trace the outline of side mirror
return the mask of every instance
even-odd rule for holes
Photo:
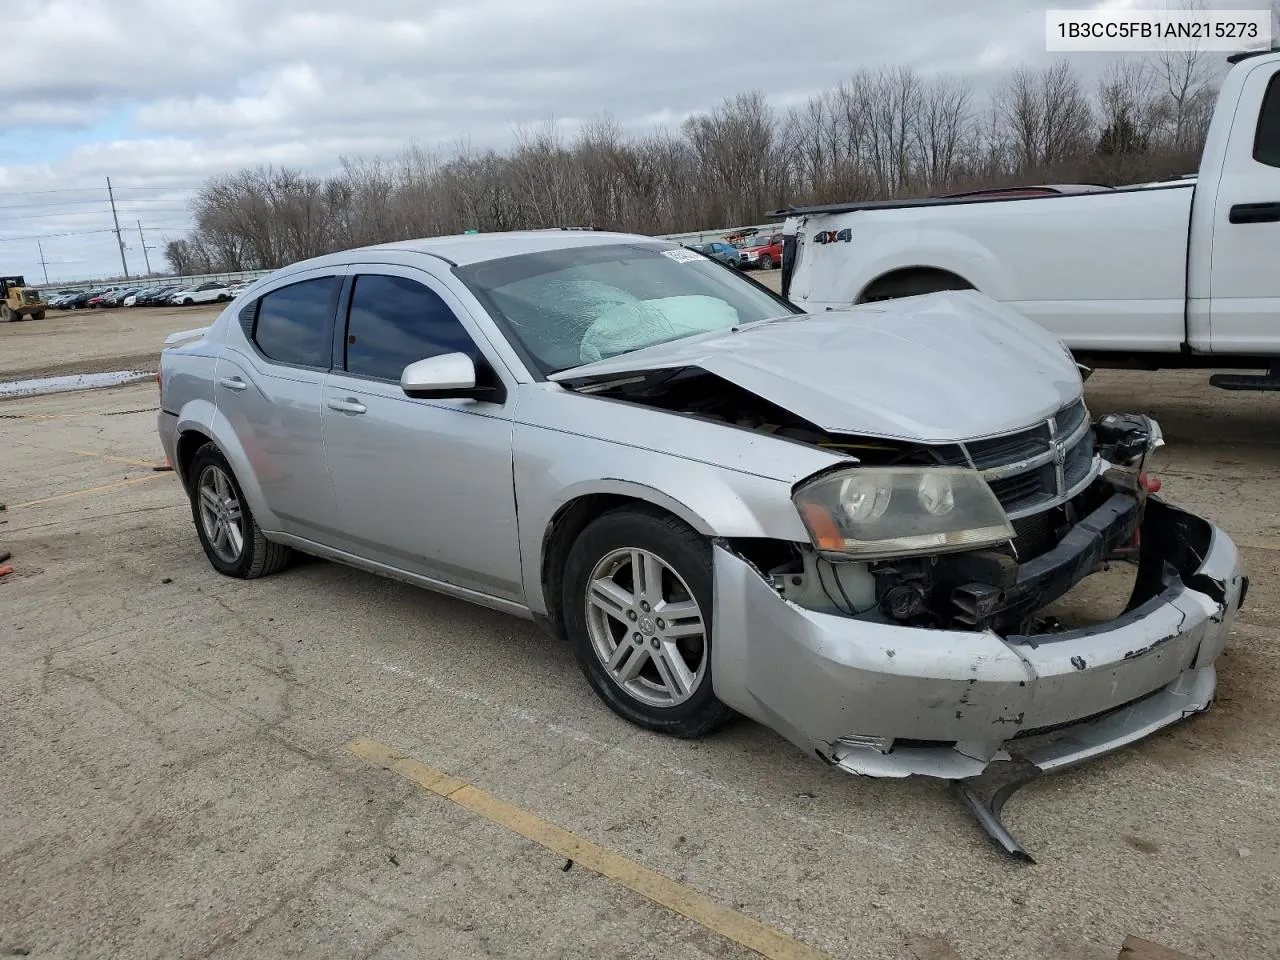
[[[403,370],[400,383],[403,391],[407,396],[422,399],[453,399],[476,398],[481,391],[477,389],[475,364],[470,356],[464,353],[449,353],[421,360],[410,364]]]

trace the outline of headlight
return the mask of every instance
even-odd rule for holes
[[[978,472],[965,468],[860,467],[828,474],[797,488],[793,498],[815,547],[822,553],[841,558],[879,559],[913,554],[961,551],[992,545],[1012,539],[1015,532],[994,493]]]

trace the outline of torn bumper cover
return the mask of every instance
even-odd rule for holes
[[[717,697],[741,712],[779,731],[793,743],[852,773],[884,777],[922,775],[947,779],[975,778],[994,761],[1021,759],[1045,773],[1113,751],[1210,706],[1216,683],[1215,664],[1247,586],[1235,544],[1211,523],[1153,497],[1146,502],[1137,585],[1128,612],[1100,626],[1030,637],[1000,636],[993,631],[914,628],[811,611],[785,600],[751,565],[722,544],[715,548],[716,630],[713,663]]]

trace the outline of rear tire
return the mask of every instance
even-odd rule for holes
[[[6,323],[15,321],[18,317],[13,310],[6,304],[0,304],[0,322],[4,322]]]
[[[267,540],[257,523],[229,464],[215,444],[210,442],[200,447],[194,455],[188,474],[190,485],[189,493],[194,521],[201,544],[211,565],[222,575],[243,579],[252,579],[276,572],[287,564],[292,552],[289,547]]]
[[[565,628],[579,665],[596,692],[616,714],[643,728],[683,738],[696,737],[709,732],[733,716],[733,711],[714,696],[711,663],[713,582],[710,543],[678,519],[645,505],[610,510],[587,526],[569,552],[564,571],[563,604]]]
[[[770,255],[764,253],[761,257],[759,262],[761,269],[768,270],[773,268],[774,263]]]
[[[961,278],[945,271],[929,269],[904,271],[881,278],[867,287],[859,302],[866,303],[917,296],[945,291],[972,289],[971,285]]]

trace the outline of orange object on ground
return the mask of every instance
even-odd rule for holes
[[[6,565],[4,566],[0,566],[0,577],[3,577],[13,573],[15,568],[11,565]]]

